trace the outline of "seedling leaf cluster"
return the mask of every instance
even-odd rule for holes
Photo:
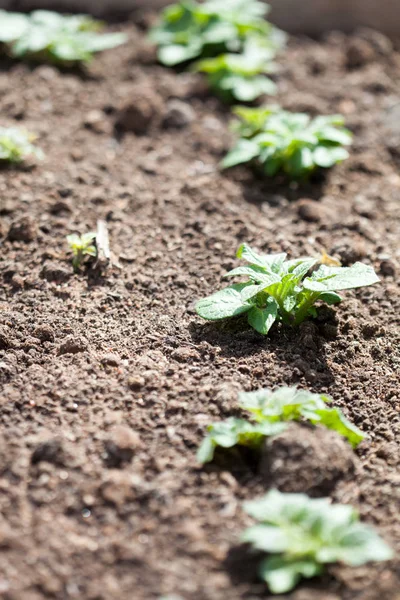
[[[352,133],[344,127],[344,119],[339,115],[321,116],[311,119],[309,115],[301,113],[290,113],[275,106],[254,108],[238,107],[233,111],[241,119],[232,126],[240,138],[222,162],[223,169],[246,163],[256,164],[263,173],[271,177],[282,171],[292,178],[304,178],[319,168],[329,168],[349,157],[346,147],[352,143]]]
[[[244,507],[247,513],[260,523],[245,530],[242,541],[249,543],[257,550],[268,553],[270,556],[262,561],[259,570],[260,576],[268,585],[271,592],[279,594],[288,592],[294,588],[301,578],[310,578],[322,573],[326,564],[339,562],[352,566],[359,566],[371,561],[385,561],[393,558],[393,552],[372,527],[360,522],[357,512],[349,505],[331,504],[329,498],[314,499],[302,494],[283,494],[276,490],[272,490],[263,497],[245,503]]]
[[[101,34],[103,23],[85,15],[79,15],[65,16],[52,11],[38,10],[26,15],[4,11],[0,11],[0,43],[5,44],[11,57],[26,58],[37,61],[47,61],[62,64],[71,64],[89,61],[96,52],[115,47],[125,42],[127,38],[125,34],[119,33]]]
[[[37,157],[40,161],[44,156],[43,152],[33,144],[36,136],[24,130],[12,127],[8,128],[0,127],[0,161],[15,163],[19,163],[30,156]]]
[[[212,461],[216,447],[231,448],[237,445],[250,447],[254,450],[259,450],[266,437],[279,434],[286,428],[289,421],[301,421],[308,422],[314,425],[320,425],[336,432],[347,439],[354,448],[366,437],[357,427],[347,420],[339,409],[327,406],[332,400],[328,395],[314,394],[305,390],[300,390],[295,387],[282,387],[273,391],[269,389],[261,389],[254,392],[243,392],[239,394],[239,406],[250,413],[252,421],[230,417],[224,421],[210,425],[208,429],[208,434],[201,444],[197,454],[199,462],[204,463]]]
[[[95,232],[89,232],[81,235],[73,234],[67,236],[67,241],[73,253],[73,259],[72,264],[75,271],[79,271],[86,256],[97,257],[97,249],[95,244],[96,234]]]
[[[192,69],[207,73],[210,86],[224,100],[252,101],[263,94],[271,94],[275,92],[275,84],[263,74],[273,72],[272,60],[278,49],[284,44],[285,36],[264,18],[268,11],[268,5],[258,0],[208,0],[203,3],[199,3],[189,0],[183,0],[164,9],[160,23],[151,30],[150,37],[159,47],[158,54],[160,62],[168,66],[176,66],[197,60]]]
[[[380,280],[372,267],[359,262],[349,267],[331,267],[323,265],[311,272],[318,262],[316,258],[304,258],[288,260],[286,253],[266,255],[261,255],[246,244],[242,244],[237,253],[237,257],[245,260],[249,264],[240,266],[228,272],[224,277],[235,277],[240,276],[246,278],[245,283],[236,283],[225,288],[198,302],[196,306],[197,313],[206,320],[215,321],[246,314],[248,322],[259,333],[266,335],[277,320],[295,328],[308,317],[314,317],[318,314],[314,303],[321,301],[331,305],[342,301],[338,291],[376,284]]]

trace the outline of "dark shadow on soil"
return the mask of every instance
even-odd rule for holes
[[[266,584],[262,583],[258,575],[258,571],[260,563],[267,555],[264,553],[254,550],[247,544],[240,544],[229,549],[223,564],[231,580],[233,585],[238,586],[245,583],[251,587],[242,598],[250,600],[259,594],[268,597]],[[316,598],[316,592],[321,592],[321,600],[324,598],[327,590],[332,588],[332,577],[327,573],[312,580],[303,580],[296,589],[305,588],[304,593],[308,589],[311,593],[313,598]]]
[[[266,203],[273,207],[278,207],[285,200],[292,202],[305,198],[317,201],[323,196],[325,187],[327,183],[327,174],[321,171],[314,174],[310,179],[302,181],[293,181],[284,176],[279,176],[269,179],[259,174],[256,174],[250,170],[250,177],[242,171],[241,176],[237,177],[234,175],[233,177],[242,187],[243,198],[248,202],[257,206]]]
[[[304,376],[310,382],[318,381],[319,384],[326,385],[333,383],[334,377],[326,361],[325,348],[330,339],[334,339],[336,332],[334,313],[329,307],[322,307],[320,319],[315,321],[306,321],[297,328],[291,329],[281,324],[275,325],[267,336],[262,336],[248,326],[246,320],[241,317],[219,323],[209,323],[203,324],[193,323],[188,327],[193,342],[197,344],[204,340],[212,346],[221,348],[221,356],[239,358],[258,355],[266,350],[274,355],[278,362],[289,364],[293,367],[292,374],[292,384]]]

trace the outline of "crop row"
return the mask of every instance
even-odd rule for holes
[[[171,67],[182,65],[206,74],[210,88],[224,101],[253,102],[261,96],[275,93],[276,85],[268,75],[273,73],[275,55],[285,44],[285,35],[265,20],[267,5],[257,0],[207,0],[201,3],[184,0],[165,9],[159,24],[152,29],[149,36],[158,45],[160,62]],[[344,505],[331,505],[329,499],[313,499],[301,494],[284,494],[272,489],[262,498],[245,503],[244,508],[258,523],[245,531],[241,539],[269,555],[260,565],[260,574],[273,593],[283,593],[292,589],[302,577],[309,578],[320,574],[325,564],[339,562],[356,566],[372,560],[389,560],[393,555],[392,551],[370,526],[360,523],[354,508]],[[306,257],[288,260],[286,254],[263,255],[243,243],[236,256],[246,262],[227,273],[225,277],[239,277],[245,280],[226,287],[197,303],[196,312],[204,319],[216,321],[242,315],[257,332],[266,336],[276,321],[292,328],[317,315],[319,302],[335,305],[343,298],[336,292],[374,284],[380,281],[372,267],[359,263],[347,268],[320,258]],[[318,168],[328,168],[347,158],[352,137],[341,116],[319,116],[313,119],[307,115],[287,112],[275,106],[237,107],[233,111],[237,118],[232,127],[239,139],[222,162],[223,169],[247,162],[269,177],[281,171],[294,178],[305,178]],[[216,452],[238,446],[259,452],[266,438],[281,434],[289,421],[300,421],[334,430],[355,448],[366,436],[346,419],[339,409],[329,406],[331,398],[284,386],[274,391],[265,389],[239,395],[239,407],[250,414],[250,419],[232,418],[211,425],[197,455],[201,464],[213,461]],[[94,52],[117,46],[125,41],[124,34],[99,34],[101,24],[83,15],[66,17],[47,11],[37,11],[28,15],[0,11],[0,43],[11,57],[70,65],[90,60]],[[42,154],[30,134],[15,128],[0,128],[0,159],[16,163],[32,154],[41,160]],[[98,257],[100,235],[90,231],[81,235],[73,234],[67,238],[73,257],[73,269],[79,273],[87,257]]]

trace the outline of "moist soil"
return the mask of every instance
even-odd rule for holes
[[[184,600],[256,600],[271,597],[256,575],[258,558],[239,543],[240,532],[251,522],[241,509],[242,502],[265,492],[271,485],[353,504],[395,549],[400,547],[399,410],[399,357],[400,73],[400,55],[384,36],[367,30],[350,36],[334,33],[319,41],[293,38],[278,60],[276,100],[286,109],[319,114],[343,113],[356,136],[350,160],[305,184],[260,179],[245,167],[221,173],[217,165],[230,145],[229,110],[207,92],[200,76],[175,72],[157,65],[140,26],[127,23],[115,27],[129,32],[129,44],[98,56],[83,73],[2,61],[0,65],[0,107],[2,124],[23,126],[36,133],[47,158],[41,163],[0,170],[1,253],[0,332],[1,424],[0,447],[0,595],[7,600],[72,599],[109,600],[152,600],[171,593]],[[382,283],[346,294],[342,306],[321,310],[318,318],[294,331],[278,326],[266,338],[249,329],[243,320],[219,324],[204,323],[194,313],[195,300],[222,287],[222,274],[236,264],[235,251],[244,240],[265,252],[288,252],[290,258],[327,252],[348,266],[359,259],[376,267]],[[337,437],[299,426],[290,436],[269,445],[268,467],[257,472],[250,460],[200,468],[194,455],[209,422],[237,414],[237,391],[294,384],[331,395],[335,403],[368,437],[354,453]],[[330,567],[322,578],[303,582],[286,600],[399,600],[400,582],[397,561],[356,568]],[[74,275],[65,235],[95,229],[97,218],[108,223],[113,261],[109,267],[89,265]]]

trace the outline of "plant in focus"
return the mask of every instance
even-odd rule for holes
[[[352,143],[352,133],[343,127],[344,123],[343,117],[339,115],[331,116],[319,116],[313,119],[308,114],[287,112],[276,106],[255,108],[237,107],[234,111],[241,121],[234,124],[233,128],[239,136],[237,143],[228,153],[222,163],[222,168],[229,168],[239,164],[248,163],[255,163],[267,176],[273,176],[281,171],[293,178],[303,178],[309,175],[318,168],[328,168],[348,158],[349,154],[345,147]]]
[[[244,243],[237,252],[237,257],[243,259],[249,264],[235,268],[227,273],[224,277],[242,276],[246,278],[245,282],[231,285],[198,302],[196,308],[198,315],[206,320],[215,321],[246,314],[248,322],[255,330],[262,334],[267,334],[274,323],[278,321],[293,327],[297,326],[307,318],[317,316],[316,302],[322,301],[330,305],[341,302],[341,298],[336,292],[341,290],[352,289],[378,283],[379,279],[372,267],[359,262],[349,267],[333,267],[321,265],[315,270],[311,272],[320,259],[306,258],[287,260],[286,253],[266,255],[259,254]]]
[[[272,489],[264,497],[243,503],[245,511],[259,523],[248,528],[242,536],[242,541],[250,544],[257,550],[271,555],[260,563],[259,575],[267,584],[272,593],[280,594],[291,591],[302,578],[310,578],[323,573],[325,564],[340,563],[356,567],[369,562],[390,560],[394,555],[391,549],[371,526],[361,522],[355,509],[349,505],[331,504],[329,498],[314,499],[302,494],[285,494]]]
[[[229,52],[239,53],[243,51],[245,43],[250,39],[259,42],[261,46],[269,46],[274,51],[284,44],[285,35],[264,19],[268,11],[268,7],[265,3],[258,0],[207,0],[201,3],[190,0],[183,0],[168,7],[163,11],[160,23],[151,30],[150,35],[151,40],[159,46],[158,54],[160,62],[168,66],[173,66],[200,58],[214,57]]]
[[[276,90],[275,83],[264,74],[273,72],[274,68],[272,61],[275,52],[270,49],[250,40],[246,44],[242,53],[238,54],[232,53],[222,54],[214,58],[207,58],[195,63],[194,70],[206,73],[210,88],[225,101],[231,102],[233,100],[244,102],[250,102],[264,94],[274,94]]]
[[[18,163],[30,156],[34,156],[39,159],[43,158],[43,152],[33,144],[35,137],[33,134],[17,128],[10,128],[0,127],[0,161],[6,161],[12,163]]]
[[[281,433],[286,427],[286,423],[290,421],[305,421],[315,425],[320,425],[335,431],[347,439],[354,448],[366,437],[359,429],[346,419],[339,409],[327,406],[332,400],[329,396],[321,394],[314,394],[306,390],[300,390],[295,387],[281,387],[274,391],[270,389],[262,389],[252,392],[243,392],[239,394],[239,406],[251,414],[251,422],[245,419],[229,418],[224,421],[210,425],[207,434],[198,451],[197,456],[199,462],[204,463],[212,461],[216,447],[231,448],[237,445],[250,447],[255,450],[260,450],[262,444],[266,437]]]
[[[73,234],[67,236],[67,241],[73,253],[73,259],[72,264],[75,271],[78,271],[81,267],[84,260],[86,256],[97,257],[97,249],[95,244],[96,234],[95,232],[89,232],[81,235]]]
[[[48,61],[63,64],[70,64],[89,61],[96,52],[115,47],[125,42],[127,38],[125,34],[119,33],[101,34],[103,23],[85,15],[79,15],[65,16],[58,13],[44,10],[38,10],[28,14],[13,13],[0,10],[0,42],[5,45],[12,57],[22,57],[39,61]]]

